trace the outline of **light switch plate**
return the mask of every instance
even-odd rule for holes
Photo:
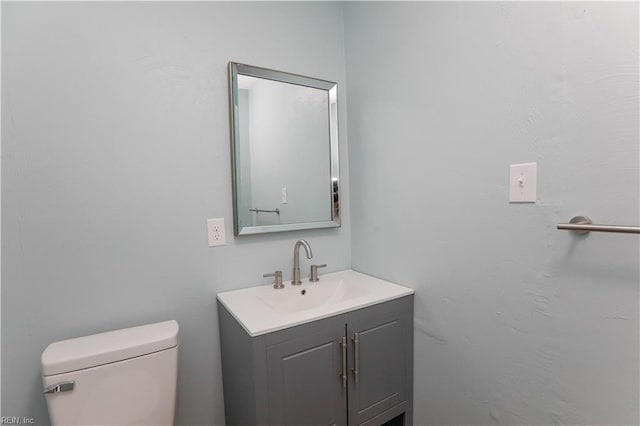
[[[510,165],[509,180],[509,201],[512,203],[535,203],[537,200],[537,162],[514,164]]]
[[[209,247],[226,245],[225,231],[224,218],[216,218],[214,219],[208,219],[207,223],[208,229],[208,243]]]

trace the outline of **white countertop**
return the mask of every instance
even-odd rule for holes
[[[284,289],[274,289],[272,285],[265,285],[224,292],[217,295],[218,299],[251,336],[257,336],[373,305],[415,293],[412,289],[361,273],[351,270],[345,270],[319,276],[320,282],[310,283],[306,277],[301,285],[293,286],[286,280]]]

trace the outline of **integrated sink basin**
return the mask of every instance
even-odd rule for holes
[[[290,313],[305,311],[324,307],[329,308],[337,304],[370,294],[369,289],[356,282],[347,284],[344,280],[331,280],[319,285],[316,283],[300,288],[292,286],[286,287],[280,292],[268,292],[257,297],[273,310],[283,313]]]
[[[294,286],[286,281],[284,289],[274,289],[272,285],[264,285],[221,293],[217,294],[218,299],[244,328],[250,336],[257,336],[354,310],[413,294],[412,289],[351,270],[345,270],[320,276],[320,281],[311,283],[307,278],[302,280],[303,284]]]

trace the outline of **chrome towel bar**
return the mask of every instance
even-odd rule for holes
[[[275,213],[279,215],[280,214],[280,210],[277,208],[273,210],[260,209],[256,208],[253,208],[248,210],[253,212],[260,213],[260,212],[267,213]]]
[[[563,223],[557,224],[557,230],[570,230],[580,234],[584,234],[592,231],[597,232],[610,232],[617,233],[640,234],[640,226],[610,225],[606,225],[592,224],[592,220],[587,217],[583,216],[576,216],[571,219],[569,223]]]

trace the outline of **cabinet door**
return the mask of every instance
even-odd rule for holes
[[[406,400],[411,391],[408,387],[412,385],[412,328],[411,319],[412,303],[403,306],[412,300],[408,297],[406,301],[386,304],[362,310],[348,324],[348,338],[350,342],[349,369],[350,373],[349,396],[349,425],[357,425],[363,423]]]
[[[341,342],[345,335],[345,324],[337,325],[332,321],[327,321],[326,326],[312,325],[298,327],[294,337],[289,340],[267,348],[268,389],[269,411],[269,424],[275,426],[333,425],[346,426],[347,409],[346,402],[346,390],[343,386],[341,377],[342,367],[342,351]]]

